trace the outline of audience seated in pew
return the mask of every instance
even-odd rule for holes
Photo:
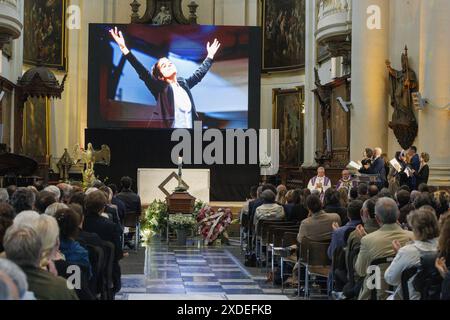
[[[380,229],[364,236],[361,240],[361,247],[355,265],[355,270],[359,276],[366,278],[359,296],[359,300],[366,300],[371,298],[371,290],[368,286],[367,279],[369,275],[367,269],[377,259],[393,257],[396,253],[392,245],[393,241],[399,246],[403,246],[409,241],[413,239],[413,234],[409,231],[403,230],[398,223],[399,211],[397,205],[393,199],[383,197],[377,200],[375,207],[375,213],[377,221],[380,226]],[[382,284],[386,282],[382,280],[381,290],[377,290],[377,299],[386,299],[387,297],[385,290],[387,286]]]
[[[39,300],[79,300],[74,290],[68,289],[66,280],[46,270],[42,269],[41,265],[41,258],[43,253],[43,249],[41,240],[37,233],[30,227],[16,227],[12,226],[6,233],[4,239],[4,245],[6,258],[17,264],[23,270],[26,275],[29,289]]]
[[[56,186],[40,186],[39,191],[35,187],[19,188],[12,186],[5,190],[0,200],[0,257],[6,258],[7,264],[17,263],[19,269],[23,270],[28,278],[27,284],[30,295],[23,297],[23,293],[11,295],[17,299],[60,299],[64,300],[79,299],[85,300],[104,299],[114,299],[114,295],[121,289],[121,273],[118,261],[123,258],[121,217],[117,206],[107,201],[114,198],[112,190],[102,184],[85,192],[81,188],[67,184],[60,184]],[[69,290],[65,279],[69,279],[73,266],[81,269],[81,289]],[[6,271],[6,264],[0,264],[0,272],[2,276]],[[139,214],[141,209],[136,207]],[[109,214],[105,214],[105,207]]]
[[[401,299],[403,288],[398,280],[405,268],[416,266],[418,271],[426,275],[427,282],[442,283],[442,298],[448,295],[448,253],[438,255],[447,257],[436,259],[436,266],[429,266],[428,262],[422,267],[422,253],[427,252],[426,247],[433,253],[437,254],[437,236],[446,236],[442,221],[450,221],[448,210],[449,194],[445,191],[432,193],[430,188],[424,185],[410,193],[410,187],[406,185],[399,186],[394,195],[386,188],[379,190],[377,186],[360,184],[358,188],[351,189],[348,205],[341,205],[346,201],[336,200],[342,197],[342,193],[336,195],[333,189],[327,191],[322,204],[318,195],[314,194],[306,200],[309,216],[305,220],[301,216],[293,215],[295,204],[304,201],[300,195],[305,194],[305,190],[288,190],[286,194],[286,202],[283,206],[287,222],[301,222],[297,241],[305,237],[318,241],[331,241],[328,253],[338,267],[330,274],[335,289],[341,290],[333,297],[341,299],[384,299],[388,298]],[[373,262],[378,264],[382,272],[382,290],[371,291],[365,281],[369,276],[367,267]],[[414,277],[409,280],[410,299],[428,299],[410,287]],[[350,218],[350,222],[341,227],[342,218],[337,214],[342,207],[346,213],[346,219]],[[260,198],[249,202],[249,209],[252,205],[256,210],[264,201]],[[258,190],[276,189],[263,184]],[[295,283],[297,265],[296,265],[292,274]],[[440,247],[450,247],[450,241],[446,240],[447,244]],[[450,236],[450,231],[446,230],[447,240]],[[439,218],[441,228],[436,227]],[[329,216],[322,211],[330,211]],[[439,269],[440,275],[436,278]]]
[[[307,189],[288,190],[285,186],[275,187],[268,183],[253,189],[253,195],[242,212],[242,216],[246,216],[250,229],[243,229],[248,235],[254,233],[260,220],[272,219],[300,224],[297,240],[307,237],[311,240],[329,242],[329,256],[338,270],[333,270],[330,279],[338,293],[334,298],[345,299],[374,299],[373,291],[368,288],[364,280],[368,278],[367,266],[378,258],[390,258],[381,264],[382,289],[376,291],[376,299],[386,299],[389,295],[387,289],[392,290],[394,299],[404,299],[401,277],[411,267],[416,267],[417,271],[410,279],[407,286],[409,299],[427,299],[426,289],[414,284],[423,278],[428,282],[439,285],[438,298],[449,299],[450,221],[448,210],[449,194],[445,191],[435,191],[426,185],[419,185],[417,190],[410,192],[410,186],[400,186],[394,194],[385,188],[378,191],[372,185],[337,191],[329,189],[323,201]],[[86,193],[76,186],[64,185],[27,188],[9,187],[0,192],[0,258],[0,281],[7,295],[16,299],[112,299],[121,286],[119,260],[123,258],[121,224],[125,213],[132,207],[139,211],[129,177],[122,180],[123,192],[131,199],[126,206],[113,189],[98,183]],[[64,277],[68,278],[67,270],[70,265],[80,266],[82,273],[82,285],[80,290],[68,290]],[[23,271],[28,278],[26,285],[2,261]],[[120,203],[125,207],[120,215]],[[430,261],[426,253],[434,254]],[[355,198],[368,199],[361,202]]]

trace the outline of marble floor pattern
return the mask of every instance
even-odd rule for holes
[[[226,248],[182,247],[176,247],[160,244],[147,247],[145,257],[145,266],[142,275],[122,275],[122,289],[115,298],[119,300],[241,300],[245,299],[260,300],[288,300],[288,296],[282,294],[281,289],[274,287],[266,281],[264,276],[252,276]]]

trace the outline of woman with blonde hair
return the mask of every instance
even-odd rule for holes
[[[277,190],[276,198],[275,202],[281,205],[287,204],[286,203],[286,195],[288,190],[287,190],[286,186],[281,184],[276,188]]]
[[[55,218],[51,216],[47,215],[41,215],[37,221],[33,229],[39,236],[41,240],[42,244],[41,268],[46,269],[54,275],[58,275],[53,261],[64,259],[63,255],[59,252],[60,241],[59,240],[59,227],[57,222]]]
[[[68,207],[67,205],[63,203],[56,202],[47,207],[45,211],[45,215],[48,215],[54,217],[56,212],[59,210],[63,209],[67,209]]]
[[[63,259],[63,257],[58,250],[60,244],[59,241],[59,228],[56,219],[51,216],[45,214],[40,216],[37,212],[31,211],[25,211],[20,214],[14,219],[13,226],[17,228],[28,227],[32,229],[39,237],[42,244],[42,253],[40,261],[40,267],[49,271],[54,275],[58,275],[53,261]]]

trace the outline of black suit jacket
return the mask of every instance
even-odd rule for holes
[[[116,196],[125,204],[125,212],[128,213],[128,212],[141,213],[141,201],[140,197],[137,194],[130,190],[124,190]]]
[[[249,203],[249,231],[252,235],[253,225],[253,218],[257,208],[263,204],[265,202],[260,198],[254,200]]]
[[[155,98],[158,106],[161,110],[163,119],[166,127],[171,128],[173,127],[175,110],[174,105],[174,94],[171,86],[162,81],[154,79],[151,73],[138,61],[134,55],[131,52],[125,56],[126,58],[137,72],[140,78],[145,84]],[[199,119],[191,91],[192,88],[200,82],[211,68],[213,60],[209,58],[207,58],[192,76],[186,79],[181,77],[177,78],[179,85],[185,90],[188,95],[192,105],[192,120],[194,121]]]
[[[384,182],[386,181],[385,163],[384,162],[383,158],[379,157],[373,161],[370,166],[368,170],[368,173],[371,174],[378,174],[380,179]]]
[[[119,217],[122,222],[125,216],[126,208],[124,202],[121,200],[116,196],[114,196],[111,201],[112,204],[117,206],[118,212]]]
[[[117,261],[123,258],[122,244],[122,231],[119,225],[113,222],[108,219],[101,216],[89,214],[85,218],[83,228],[83,230],[88,232],[95,233],[103,240],[113,243],[115,248],[115,260]]]
[[[78,236],[76,240],[82,245],[86,244],[89,245],[93,246],[102,247],[103,245],[103,240],[95,233],[88,232],[84,230],[79,230]]]
[[[420,170],[415,172],[414,175],[416,179],[416,185],[417,187],[422,183],[428,184],[429,172],[429,168],[428,164],[425,164]]]

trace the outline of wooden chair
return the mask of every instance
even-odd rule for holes
[[[393,287],[388,285],[385,280],[384,278],[384,274],[385,272],[392,262],[395,256],[387,256],[389,257],[384,257],[373,260],[369,265],[372,266],[378,266],[380,269],[380,285],[381,285],[380,289],[375,288],[371,290],[371,296],[370,300],[385,300],[388,296],[388,294],[393,292],[394,288]]]
[[[266,243],[266,260],[269,261],[269,253],[271,257],[271,272],[274,273],[275,256],[280,256],[280,253],[283,249],[282,245],[283,241],[283,233],[278,232],[280,229],[284,229],[284,231],[291,232],[297,232],[298,234],[299,225],[294,224],[288,222],[281,223],[275,223],[267,225],[265,230],[267,242]],[[265,265],[268,267],[268,264]],[[265,269],[268,271],[268,268]]]
[[[329,291],[328,280],[329,274],[331,267],[331,262],[329,258],[327,253],[330,242],[321,242],[313,241],[307,238],[303,238],[300,244],[299,255],[299,266],[298,270],[299,284],[299,293],[300,291],[300,264],[304,267],[305,271],[305,290],[304,297],[307,298],[311,297],[310,290],[310,284],[311,276],[319,277],[327,279],[327,297]]]
[[[140,219],[141,213],[131,212],[127,212],[125,213],[124,222],[124,232],[122,238],[122,243],[124,248],[125,234],[125,228],[129,228],[129,233],[134,231],[135,235],[135,251],[139,251],[138,250],[140,239]]]
[[[257,257],[261,267],[263,267],[262,263],[263,251],[263,247],[266,247],[264,261],[266,261],[266,271],[268,271],[268,265],[267,263],[270,250],[269,249],[269,243],[271,238],[269,232],[272,227],[295,228],[298,230],[299,226],[292,222],[281,220],[264,220],[260,221],[261,227],[257,236],[258,252]]]
[[[280,250],[280,273],[282,281],[282,293],[284,293],[284,278],[285,274],[284,265],[285,262],[291,263],[295,265],[297,260],[296,258],[292,258],[291,250],[291,246],[296,245],[297,243],[298,228],[291,233],[291,229],[281,229],[282,235],[282,250]]]

